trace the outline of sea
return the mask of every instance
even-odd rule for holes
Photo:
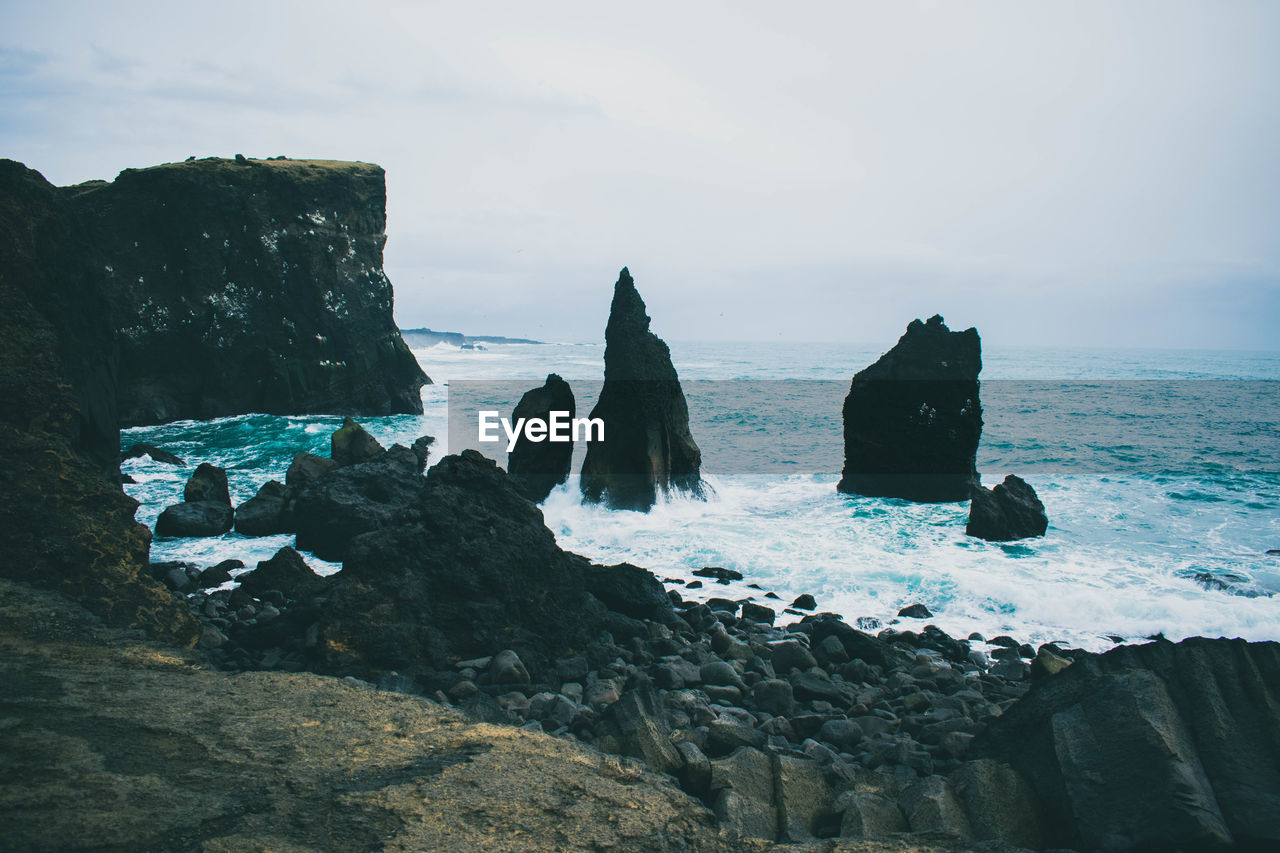
[[[819,607],[870,628],[918,629],[931,622],[956,637],[1006,635],[1034,645],[1050,641],[1095,651],[1160,635],[1175,641],[1192,635],[1280,641],[1280,553],[1280,497],[1280,352],[985,348],[981,395],[985,421],[977,468],[988,487],[1015,473],[1032,484],[1046,507],[1050,527],[1045,537],[1010,543],[985,542],[964,535],[968,503],[921,504],[837,493],[842,461],[841,406],[853,373],[878,359],[884,347],[832,343],[672,342],[668,344],[689,404],[691,432],[702,450],[706,496],[666,495],[651,512],[615,511],[580,500],[576,463],[569,480],[540,505],[546,523],[562,547],[602,564],[629,562],[649,569],[688,599],[750,598],[780,611],[780,624],[800,616],[782,612],[801,593],[813,594]],[[476,442],[458,415],[463,392],[490,391],[507,416],[518,395],[556,372],[575,388],[579,416],[590,412],[603,376],[604,343],[486,344],[472,350],[441,344],[414,351],[433,383],[423,389],[424,415],[361,418],[361,423],[385,446],[435,435],[433,460]],[[206,461],[226,469],[234,502],[246,501],[268,479],[282,480],[293,455],[304,450],[327,456],[329,436],[342,417],[251,415],[124,429],[122,447],[144,440],[179,454],[191,465]],[[155,538],[151,558],[207,566],[234,557],[250,568],[293,540],[291,536],[248,538],[234,533],[206,539]],[[179,500],[189,470],[142,458],[124,462],[139,520],[151,527],[164,507]],[[692,574],[706,565],[737,570],[744,578],[726,585]],[[928,621],[896,616],[901,607],[922,602],[933,615]],[[304,553],[313,568],[326,575],[342,568]],[[480,449],[505,466],[504,444]]]

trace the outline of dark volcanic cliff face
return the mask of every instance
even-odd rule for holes
[[[122,172],[113,183],[91,182],[59,191],[84,220],[103,265],[94,272],[103,278],[119,340],[119,413],[124,425],[255,412],[282,414],[309,412],[380,414],[421,412],[420,387],[428,382],[392,320],[392,287],[382,268],[385,222],[385,174],[379,166],[361,163],[283,160],[229,160],[212,158]]]
[[[623,268],[617,281],[606,330],[605,378],[600,397],[590,417],[604,420],[604,441],[589,442],[581,474],[581,491],[589,501],[603,501],[613,508],[648,511],[656,501],[659,491],[681,490],[701,495],[703,486],[700,474],[701,453],[689,430],[687,404],[666,343],[649,330],[650,318],[627,268]]]
[[[102,260],[88,245],[80,220],[56,189],[35,172],[13,161],[0,160],[0,532],[0,575],[60,591],[114,625],[140,628],[187,644],[195,639],[196,625],[184,607],[145,575],[150,533],[133,519],[136,503],[119,488],[119,443],[114,394],[116,360],[106,303],[101,296]]]
[[[980,338],[975,328],[952,333],[937,314],[926,322],[914,319],[896,345],[872,365],[854,375],[843,408],[845,463],[838,491],[928,502],[968,500],[972,489],[980,486],[975,459],[983,423],[978,378],[981,368]]]

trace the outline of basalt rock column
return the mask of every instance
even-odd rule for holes
[[[566,481],[569,475],[573,448],[573,441],[561,442],[547,439],[532,443],[522,431],[508,457],[508,472],[513,483],[520,492],[536,503],[544,500],[556,486]],[[547,376],[544,386],[530,390],[524,394],[512,413],[512,423],[517,423],[522,419],[539,419],[550,423],[551,412],[563,412],[570,422],[576,416],[576,402],[570,386],[557,373]]]
[[[589,443],[581,474],[581,487],[585,499],[604,502],[613,508],[646,511],[654,505],[659,491],[679,490],[701,495],[703,486],[700,475],[701,453],[689,430],[687,405],[667,345],[649,330],[650,319],[627,268],[623,268],[616,284],[606,331],[605,379],[600,397],[590,416],[604,421],[604,440]]]
[[[983,423],[978,378],[981,368],[980,338],[975,328],[952,333],[937,314],[926,322],[914,319],[896,345],[872,365],[855,374],[843,407],[845,463],[838,491],[873,496],[897,497],[920,502],[967,501],[973,488],[980,486],[974,461]]]

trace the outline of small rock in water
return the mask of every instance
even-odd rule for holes
[[[807,593],[799,596],[792,602],[791,606],[801,610],[811,611],[816,609],[816,602],[813,595]]]
[[[902,609],[896,614],[900,617],[915,618],[931,618],[933,615],[924,604],[916,603]]]
[[[707,566],[693,571],[694,576],[713,578],[721,581],[740,580],[744,579],[742,573],[737,571],[720,567]]]

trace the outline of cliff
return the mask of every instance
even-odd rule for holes
[[[100,281],[119,341],[118,406],[123,426],[189,418],[205,419],[248,412],[385,414],[421,412],[420,387],[428,382],[392,319],[392,286],[382,268],[386,215],[384,171],[377,165],[328,161],[225,159],[209,158],[122,172],[112,183],[97,181],[61,189],[61,197],[83,220],[90,251],[102,260],[94,275]]]
[[[10,160],[0,160],[0,365],[0,571],[0,575],[59,590],[117,627],[138,627],[187,645],[195,640],[196,624],[183,607],[145,574],[150,532],[132,519],[137,503],[120,491],[119,444],[115,404],[116,357],[107,306],[101,294],[104,262],[89,245],[80,219],[56,189],[35,172]]]

